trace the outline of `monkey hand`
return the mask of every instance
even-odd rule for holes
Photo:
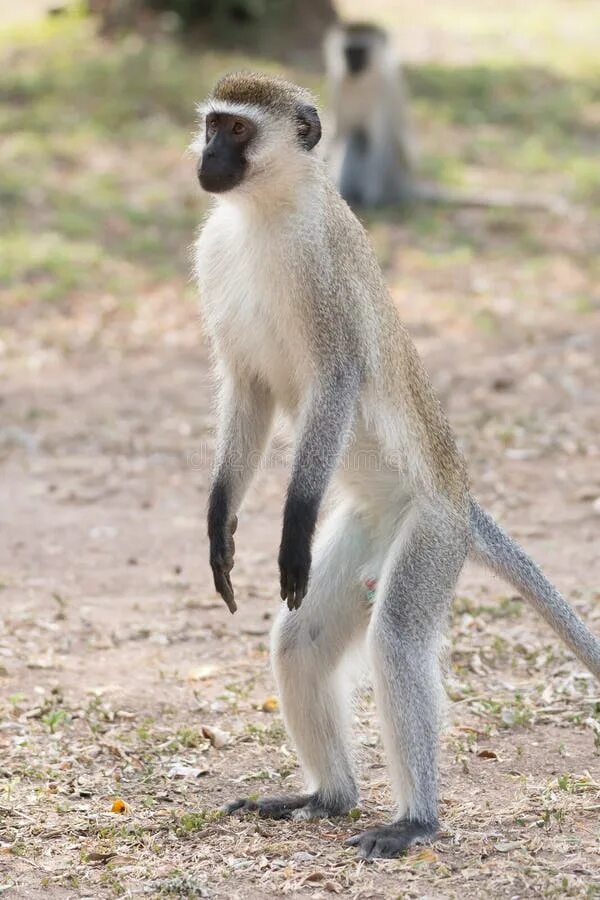
[[[310,541],[299,539],[297,535],[289,537],[283,536],[278,559],[280,571],[281,599],[286,602],[289,610],[299,609],[302,601],[307,592],[311,560]]]
[[[234,558],[235,546],[233,536],[237,527],[237,516],[233,516],[229,524],[220,526],[211,531],[210,538],[210,564],[212,569],[215,588],[226,604],[232,614],[237,610],[230,574],[234,564]]]

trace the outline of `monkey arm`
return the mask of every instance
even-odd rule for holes
[[[322,375],[314,386],[301,418],[291,477],[284,510],[282,534],[279,556],[281,598],[286,601],[290,610],[299,607],[307,591],[311,560],[311,544],[321,503],[332,475],[339,462],[351,428],[360,385],[360,372],[357,364],[346,362]]]
[[[210,547],[210,561],[216,590],[222,597],[233,614],[237,610],[230,575],[234,562],[234,543],[233,538],[237,525],[236,514],[262,455],[273,418],[274,404],[270,391],[260,383],[251,379],[241,380],[227,373],[222,383],[219,400],[220,410],[216,457],[212,484],[209,497],[207,522]]]

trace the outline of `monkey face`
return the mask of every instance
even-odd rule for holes
[[[302,151],[311,151],[321,138],[321,124],[316,108],[309,104],[297,103],[292,109],[282,114],[246,105],[249,114],[244,115],[245,110],[231,111],[210,109],[205,115],[205,134],[202,140],[202,154],[198,166],[198,178],[203,189],[210,193],[221,194],[241,185],[259,187],[266,171],[272,176],[278,162],[285,159],[289,160],[289,154],[300,147]]]
[[[358,75],[368,67],[369,63],[369,51],[367,46],[363,43],[348,43],[344,49],[344,53],[348,70],[351,75]]]
[[[233,189],[242,182],[248,166],[247,151],[257,132],[256,124],[247,117],[223,112],[210,112],[206,117],[206,144],[198,168],[198,176],[202,188],[210,193],[221,193]]]

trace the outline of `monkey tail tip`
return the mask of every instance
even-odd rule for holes
[[[472,538],[470,556],[505,579],[528,601],[557,633],[580,660],[600,682],[600,641],[583,622],[567,601],[546,578],[538,566],[525,552],[472,497],[470,503],[470,519]]]

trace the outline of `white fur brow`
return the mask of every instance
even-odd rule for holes
[[[217,99],[212,99],[203,103],[198,106],[198,113],[202,116],[206,116],[209,112],[219,113],[223,113],[242,116],[258,122],[263,122],[268,117],[264,109],[254,104],[239,102],[234,102]]]

